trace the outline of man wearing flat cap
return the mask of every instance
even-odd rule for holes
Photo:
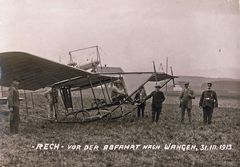
[[[199,107],[203,109],[203,120],[205,124],[211,124],[212,120],[213,109],[216,107],[218,107],[218,102],[216,93],[213,89],[212,91],[212,83],[211,82],[207,83],[208,88],[206,89],[208,90],[203,91],[203,92],[200,99],[199,106]]]
[[[189,88],[189,82],[184,83],[185,87],[182,91],[179,97],[180,102],[181,114],[181,123],[184,123],[185,111],[187,110],[189,120],[190,124],[192,120],[191,119],[191,115],[192,103],[192,99],[194,99],[195,98],[194,93],[194,91]]]
[[[162,108],[162,104],[165,99],[165,97],[162,91],[160,91],[161,86],[160,85],[156,85],[155,88],[156,90],[152,92],[145,98],[145,101],[152,97],[152,122],[156,121],[156,124],[159,120],[160,115]]]
[[[10,133],[12,134],[16,134],[18,133],[20,120],[19,109],[20,104],[19,95],[18,86],[19,88],[20,81],[16,79],[15,78],[12,82],[11,86],[9,88],[8,102],[8,106],[10,111]]]

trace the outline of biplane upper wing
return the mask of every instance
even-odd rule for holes
[[[151,76],[148,81],[153,82],[157,81],[155,80],[159,81],[162,81],[168,79],[173,79],[178,77],[179,76],[168,75],[170,74],[159,72],[154,73],[156,72],[101,72],[98,74],[109,75],[145,75],[143,74]]]
[[[115,70],[107,69],[109,70],[104,70],[99,72],[99,74],[104,75],[111,76],[115,76],[119,75],[122,77],[123,77],[125,88],[127,91],[128,92],[134,92],[137,88],[138,90],[139,86],[146,82],[158,82],[166,80],[166,82],[169,82],[169,80],[173,80],[173,79],[178,77],[176,76],[170,75],[166,73],[160,72],[124,72],[118,69],[113,69]]]
[[[65,80],[78,77],[81,78],[86,78],[92,75],[92,73],[65,65],[58,63],[30,54],[22,52],[5,52],[0,54],[0,85],[8,87],[10,86],[13,79],[17,79],[21,81],[19,88],[27,90],[35,90],[46,87]],[[102,76],[102,80],[106,80],[112,77]]]

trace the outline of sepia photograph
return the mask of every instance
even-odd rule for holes
[[[240,167],[240,89],[240,0],[43,0],[39,1],[25,0],[0,0],[0,167],[169,167]]]

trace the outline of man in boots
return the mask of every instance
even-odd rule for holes
[[[192,103],[192,99],[194,99],[195,98],[193,90],[192,91],[189,87],[189,82],[187,82],[185,83],[185,87],[182,91],[179,97],[180,102],[181,114],[181,123],[184,123],[185,111],[187,110],[189,120],[190,124],[192,120],[191,119],[191,115]]]
[[[159,120],[160,115],[162,108],[162,103],[164,102],[165,98],[165,97],[162,91],[160,91],[161,86],[159,85],[157,85],[155,86],[156,90],[151,93],[151,94],[146,97],[145,101],[152,97],[152,122],[156,121],[156,124]]]
[[[218,107],[218,102],[216,92],[212,90],[212,83],[207,83],[208,87],[207,90],[203,91],[203,92],[200,99],[199,106],[199,107],[203,109],[203,120],[205,124],[211,124],[212,120],[213,109],[216,107]]]

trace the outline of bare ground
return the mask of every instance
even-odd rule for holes
[[[172,166],[223,166],[236,167],[240,166],[240,110],[232,108],[219,108],[214,113],[212,125],[203,125],[202,120],[201,111],[195,106],[192,111],[193,115],[193,123],[180,124],[179,120],[180,116],[178,105],[169,105],[165,104],[163,108],[160,121],[157,125],[150,122],[150,109],[149,104],[146,110],[146,117],[139,120],[132,115],[126,118],[112,122],[101,121],[85,124],[71,124],[49,123],[51,122],[36,119],[21,117],[20,133],[17,135],[9,135],[9,122],[5,119],[1,119],[0,126],[0,166],[84,166],[88,167],[95,166]],[[67,148],[58,150],[37,150],[31,147],[39,143],[59,143],[65,146],[72,144],[87,145],[98,145],[101,147],[107,144],[142,144],[154,144],[163,146],[158,150],[126,150],[104,151],[101,149],[97,151],[69,150]],[[179,150],[163,150],[164,145],[169,143],[178,144],[195,144],[199,146],[202,144],[213,145],[232,144],[232,150],[185,151]]]

